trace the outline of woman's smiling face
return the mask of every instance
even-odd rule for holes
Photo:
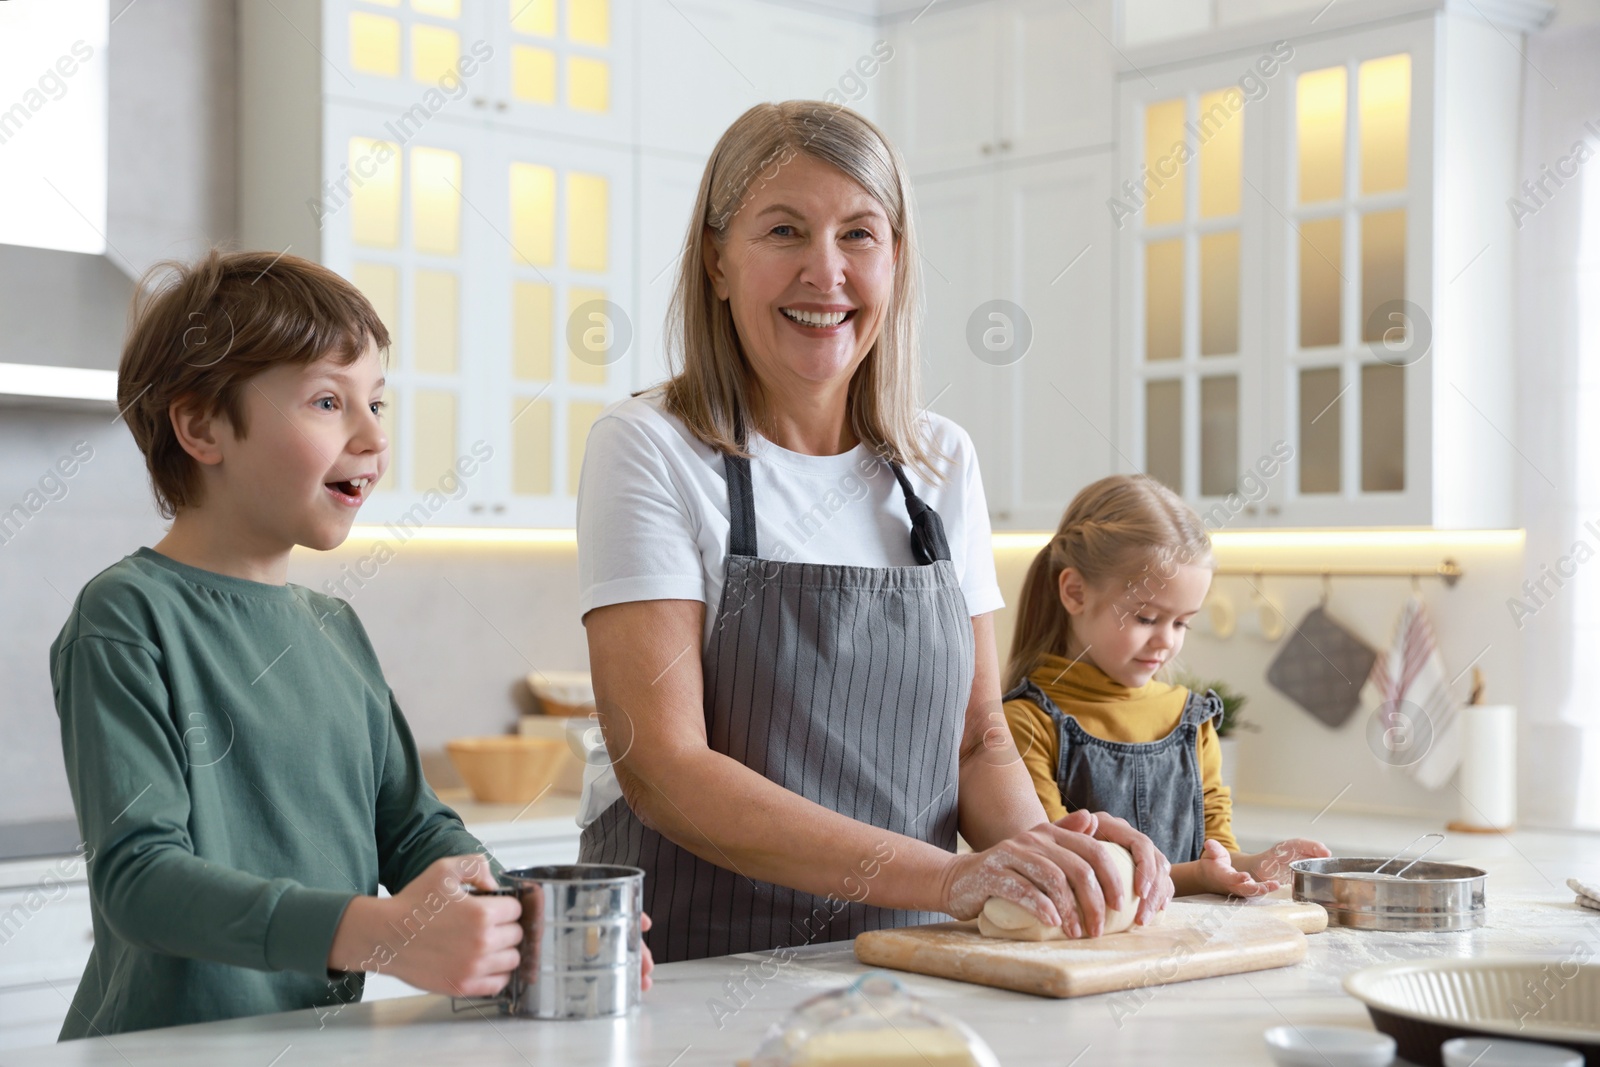
[[[893,293],[896,247],[884,206],[840,170],[801,153],[757,176],[720,242],[713,237],[706,245],[706,268],[717,296],[728,301],[743,349],[764,388],[783,390],[833,382],[846,385],[876,340]]]

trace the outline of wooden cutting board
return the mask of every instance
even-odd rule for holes
[[[1291,965],[1303,960],[1308,947],[1302,927],[1320,931],[1326,927],[1327,915],[1318,905],[1296,902],[1229,904],[1179,900],[1169,904],[1159,923],[1097,938],[1048,942],[1022,942],[986,938],[978,933],[976,920],[867,932],[855,938],[855,955],[863,963],[1044,996],[1067,998]]]

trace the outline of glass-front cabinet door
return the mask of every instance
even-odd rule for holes
[[[1107,206],[1121,232],[1119,321],[1124,442],[1133,461],[1193,503],[1215,525],[1383,525],[1428,522],[1429,367],[1424,361],[1431,344],[1428,248],[1431,120],[1426,91],[1431,71],[1426,34],[1404,27],[1382,33],[1356,32],[1311,43],[1266,45],[1253,54],[1122,80],[1124,178]]]
[[[489,118],[499,124],[627,144],[632,139],[635,9],[630,0],[471,0],[482,7],[493,57],[489,65]]]
[[[381,108],[331,103],[326,113],[324,154],[353,174],[348,197],[323,212],[323,262],[358,284],[389,327],[392,341],[384,415],[391,445],[391,466],[363,514],[363,521],[409,528],[424,525],[571,526],[586,433],[602,409],[629,391],[635,342],[631,261],[626,250],[632,232],[633,166],[630,152],[547,136],[492,130],[483,124],[436,121],[408,141],[389,140]]]
[[[485,329],[489,341],[484,362],[486,431],[497,448],[491,479],[497,490],[489,508],[500,508],[515,525],[571,525],[587,433],[603,408],[629,392],[639,340],[629,243],[633,233],[633,160],[627,150],[569,143],[548,137],[491,131],[489,201],[502,223],[485,278]]]
[[[324,93],[332,99],[392,105],[392,112],[384,118],[395,122],[398,131],[427,124],[431,118],[447,111],[457,115],[469,110],[487,110],[488,71],[495,58],[484,0],[328,0],[322,5]]]
[[[1431,52],[1426,39],[1408,41],[1406,33],[1388,32],[1300,46],[1277,99],[1275,117],[1284,134],[1272,147],[1273,181],[1284,207],[1268,251],[1275,334],[1268,346],[1269,392],[1296,455],[1284,485],[1284,515],[1298,525],[1427,523],[1433,334],[1431,276],[1432,188]]]
[[[475,430],[482,422],[475,385],[483,344],[475,326],[483,312],[475,274],[493,236],[472,206],[485,200],[488,176],[480,162],[481,128],[438,120],[406,142],[391,136],[381,108],[341,104],[327,107],[323,147],[329,172],[347,177],[322,204],[323,262],[356,284],[373,304],[391,337],[383,415],[390,443],[390,465],[362,516],[364,522],[390,522],[408,514],[417,523],[450,523],[464,518],[470,495],[485,492],[474,457]]]
[[[1249,109],[1230,66],[1153,79],[1132,108],[1124,137],[1138,148],[1123,154],[1125,177],[1107,207],[1122,235],[1124,313],[1122,317],[1124,422],[1133,429],[1130,456],[1145,470],[1197,504],[1223,500],[1236,490],[1240,472],[1261,435],[1261,347],[1265,297],[1262,281],[1263,206],[1257,192],[1262,180],[1260,113]]]

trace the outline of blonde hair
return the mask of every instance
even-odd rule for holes
[[[1108,476],[1080,490],[1068,507],[1055,534],[1034,558],[1024,579],[1006,672],[1006,692],[1021,683],[1046,655],[1065,656],[1069,618],[1059,594],[1060,574],[1071,566],[1092,586],[1119,579],[1132,590],[1136,581],[1165,581],[1184,563],[1214,568],[1210,537],[1199,515],[1169,488],[1146,474]]]
[[[879,202],[889,221],[897,251],[891,300],[879,335],[850,382],[847,413],[856,435],[880,455],[937,480],[934,460],[945,458],[933,449],[919,421],[921,285],[909,173],[902,158],[877,126],[850,109],[816,100],[755,104],[723,133],[705,167],[689,226],[668,318],[668,355],[674,374],[665,385],[664,404],[702,442],[727,454],[746,455],[752,407],[759,386],[741,347],[730,306],[716,295],[705,267],[706,241],[725,241],[732,221],[752,191],[776,176],[777,170],[800,154],[838,169]]]

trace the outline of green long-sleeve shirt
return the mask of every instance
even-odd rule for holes
[[[354,895],[398,890],[440,857],[485,851],[425,782],[413,740],[380,670],[370,642],[349,604],[294,585],[274,586],[213,574],[142,548],[88,582],[51,650],[51,670],[69,780],[85,845],[95,944],[60,1037],[65,1039],[349,1002],[360,995],[360,976],[329,975],[325,964],[339,919]]]

